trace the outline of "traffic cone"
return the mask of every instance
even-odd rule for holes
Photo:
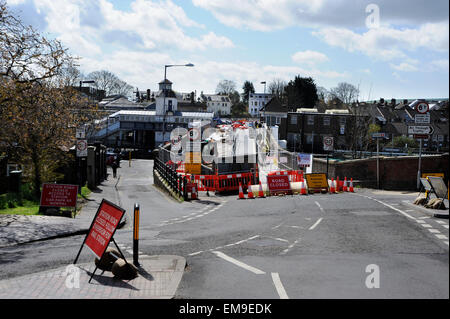
[[[336,186],[335,191],[336,189],[336,193],[341,191],[340,190],[339,176],[337,176],[336,182]]]
[[[332,177],[331,182],[330,189],[330,193],[334,193],[336,192],[334,184],[334,180]]]
[[[343,191],[346,192],[348,191],[347,186],[347,177],[345,177],[343,188]]]
[[[304,179],[302,179],[301,184],[301,189],[300,194],[303,195],[307,195],[306,189],[304,181]]]
[[[350,181],[349,192],[354,192],[353,182],[352,177]]]
[[[261,181],[259,181],[259,188],[258,197],[262,198],[266,198],[265,197],[262,187]]]
[[[251,199],[255,199],[255,198],[252,191],[251,187],[251,183],[249,181],[248,188],[248,197],[246,198]]]
[[[245,197],[242,189],[242,185],[240,182],[239,184],[239,195],[238,199],[245,199]]]

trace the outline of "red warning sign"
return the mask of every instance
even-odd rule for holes
[[[98,210],[85,241],[85,245],[93,252],[96,257],[100,259],[104,252],[108,246],[111,239],[122,217],[125,212],[125,210],[113,204],[106,200],[103,200]]]
[[[267,182],[270,193],[271,194],[276,194],[281,193],[288,194],[292,194],[292,190],[290,184],[288,175],[276,175],[272,176],[267,176]]]
[[[57,207],[76,207],[78,187],[77,185],[61,184],[43,184],[43,187],[41,195],[40,206]]]

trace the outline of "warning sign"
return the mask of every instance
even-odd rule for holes
[[[328,192],[328,183],[327,179],[326,174],[320,173],[313,173],[311,174],[305,174],[305,178],[307,183],[308,189],[313,191],[316,190],[320,191],[323,190],[327,190]]]
[[[78,187],[77,185],[61,184],[43,184],[43,187],[41,195],[40,206],[47,207],[76,207]]]
[[[98,210],[95,218],[90,228],[87,236],[85,241],[85,245],[93,252],[96,257],[100,259],[108,246],[111,239],[122,217],[125,212],[125,210],[104,199],[103,200]]]
[[[279,175],[281,176],[274,175],[276,176],[267,176],[267,182],[270,194],[272,195],[281,193],[286,194],[292,194],[292,192],[289,180],[289,176],[285,175]]]
[[[201,156],[201,152],[187,152],[189,153],[185,153],[185,172],[188,174],[192,174],[196,175],[197,174],[201,174],[201,163],[202,159]]]

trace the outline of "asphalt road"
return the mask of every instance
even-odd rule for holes
[[[248,200],[237,200],[237,195],[201,197],[201,201],[177,203],[153,186],[152,161],[135,160],[130,168],[123,160],[117,187],[121,205],[131,214],[134,203],[139,203],[141,208],[140,243],[139,250],[145,255],[173,254],[185,257],[188,265],[176,295],[177,298],[255,298],[259,299],[276,298],[449,298],[448,239],[448,219],[437,219],[410,205],[417,193],[409,194],[358,189],[356,194],[320,194],[305,196],[290,196]],[[84,237],[76,236],[0,249],[0,279],[57,267],[71,263]],[[131,226],[117,231],[115,238],[130,257],[132,242]],[[86,250],[81,254],[80,262],[92,260],[92,255]]]

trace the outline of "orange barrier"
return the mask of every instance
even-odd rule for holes
[[[262,187],[261,181],[259,181],[259,188],[258,197],[261,198],[265,198],[265,197]]]
[[[330,193],[335,193],[336,191],[333,177],[331,180],[330,191]]]
[[[303,178],[303,171],[299,170],[300,171],[294,170],[287,170],[285,171],[276,171],[270,172],[269,171],[268,176],[275,176],[288,175],[289,177],[289,181],[292,182],[301,182],[301,181]]]

